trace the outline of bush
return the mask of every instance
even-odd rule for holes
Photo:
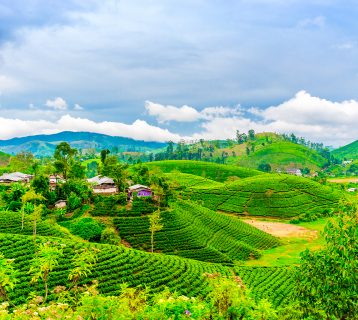
[[[76,221],[66,222],[62,222],[61,225],[67,228],[75,235],[77,235],[86,240],[93,241],[100,241],[103,227],[100,223],[91,218],[82,218]]]
[[[107,227],[102,231],[101,236],[101,242],[104,243],[116,245],[119,245],[121,241],[121,239],[117,233],[114,227]]]

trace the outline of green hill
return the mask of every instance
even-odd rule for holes
[[[217,186],[215,187],[220,187],[224,185],[223,183],[219,182],[199,176],[178,172],[173,172],[169,173],[164,174],[169,180],[173,182],[174,187],[178,188],[183,187],[198,187],[203,188]],[[176,184],[177,186],[174,185]]]
[[[268,216],[284,218],[292,218],[302,214],[313,215],[321,213],[325,210],[336,206],[341,197],[341,193],[308,179],[292,176],[275,174],[265,175],[248,178],[225,184],[220,187],[214,186],[210,188],[191,187],[184,190],[184,196],[194,201],[198,201],[210,209],[217,210],[245,215],[262,216]]]
[[[354,160],[358,159],[358,140],[355,141],[345,146],[339,148],[332,151],[332,155],[337,158],[342,160],[344,159],[351,160],[353,159]]]
[[[168,160],[166,161],[159,161],[147,163],[145,164],[149,167],[157,167],[164,172],[167,173],[174,171],[178,171],[184,173],[191,174],[207,178],[215,181],[222,182],[226,181],[229,177],[234,176],[241,178],[245,178],[262,174],[262,172],[248,168],[244,168],[233,165],[225,165],[208,162],[197,161],[183,160]]]
[[[171,211],[161,213],[164,228],[155,234],[155,251],[167,254],[173,254],[203,261],[231,264],[235,260],[247,260],[247,259],[260,256],[259,250],[263,250],[277,246],[281,243],[272,236],[243,222],[236,218],[223,215],[189,202],[179,201],[171,204]],[[138,217],[120,217],[114,219],[114,223],[118,229],[121,238],[126,240],[131,246],[137,249],[149,250],[151,245],[149,227],[149,219],[145,216]]]
[[[276,169],[279,168],[284,169],[288,167],[305,168],[316,170],[323,167],[327,164],[327,160],[324,158],[316,151],[301,145],[286,141],[278,141],[271,144],[266,144],[262,146],[255,147],[255,151],[250,153],[249,155],[244,155],[238,158],[238,165],[246,167],[257,168],[260,163],[267,163],[271,165],[272,169]]]

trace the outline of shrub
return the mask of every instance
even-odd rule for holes
[[[91,218],[82,218],[76,221],[71,221],[61,223],[61,226],[62,225],[69,229],[73,234],[77,235],[86,240],[93,241],[99,241],[101,238],[102,229],[103,229],[102,225],[98,223],[98,222]]]

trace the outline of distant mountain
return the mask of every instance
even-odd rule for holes
[[[149,142],[122,137],[112,136],[97,133],[83,132],[75,132],[66,131],[55,134],[27,136],[19,138],[14,138],[7,140],[0,140],[0,150],[10,154],[15,154],[25,150],[31,152],[36,156],[48,156],[52,155],[57,144],[64,141],[69,143],[73,147],[84,151],[90,149],[100,150],[106,148],[111,150],[116,149],[120,152],[127,151],[132,151],[143,152],[161,148],[165,146],[165,143],[155,142]]]
[[[355,141],[347,145],[340,148],[334,150],[332,153],[335,157],[341,159],[354,160],[358,159],[358,140]]]

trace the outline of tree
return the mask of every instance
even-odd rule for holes
[[[105,176],[111,177],[116,185],[119,191],[124,191],[127,185],[127,179],[128,173],[127,171],[128,165],[119,163],[117,157],[113,156],[109,157],[108,156],[101,171],[101,174]]]
[[[64,179],[67,179],[67,175],[73,161],[73,159],[77,152],[77,150],[73,148],[66,142],[61,142],[61,143],[57,145],[55,150],[54,157],[56,161],[54,162],[54,166],[56,170],[58,173],[62,173]]]
[[[38,252],[32,260],[30,267],[29,273],[33,275],[31,281],[32,283],[37,282],[41,279],[44,283],[45,291],[44,303],[47,299],[48,295],[48,282],[50,274],[53,270],[55,268],[59,265],[59,259],[63,254],[62,248],[55,243],[48,242],[40,244]]]
[[[250,149],[247,145],[246,150],[246,154],[249,155],[250,153]]]
[[[0,253],[0,299],[4,300],[8,300],[8,292],[14,289],[15,285],[18,281],[17,276],[17,272],[13,265],[14,259],[6,259],[2,253]]]
[[[102,149],[100,153],[101,159],[102,164],[104,164],[108,154],[110,154],[110,150],[106,149]]]
[[[251,128],[248,132],[248,136],[249,140],[255,140],[255,131],[252,129]]]
[[[149,215],[149,219],[150,225],[149,230],[151,233],[151,251],[153,254],[154,250],[154,236],[155,232],[162,230],[163,226],[161,223],[160,211],[159,207],[158,210],[154,211],[153,213]]]
[[[295,296],[298,302],[298,305],[304,316],[310,319],[355,319],[357,314],[358,268],[358,208],[357,204],[351,203],[344,206],[342,211],[335,219],[331,219],[327,224],[324,230],[326,245],[323,250],[311,252],[308,249],[301,254],[301,264],[295,276],[296,284],[296,288]]]
[[[36,244],[37,223],[37,219],[38,221],[41,217],[43,209],[43,205],[38,203],[40,202],[45,200],[45,199],[41,194],[37,194],[33,189],[31,189],[25,193],[22,197],[22,202],[24,207],[28,202],[35,204],[34,205],[34,210],[33,208],[32,218],[34,223],[33,230],[34,241]],[[24,221],[24,210],[22,210],[22,227],[23,229]]]
[[[265,172],[271,172],[271,168],[270,164],[266,163],[260,163],[258,166],[258,170]]]
[[[73,163],[73,164],[70,168],[68,173],[68,177],[72,179],[81,179],[85,178],[85,167],[78,161],[77,161]]]

